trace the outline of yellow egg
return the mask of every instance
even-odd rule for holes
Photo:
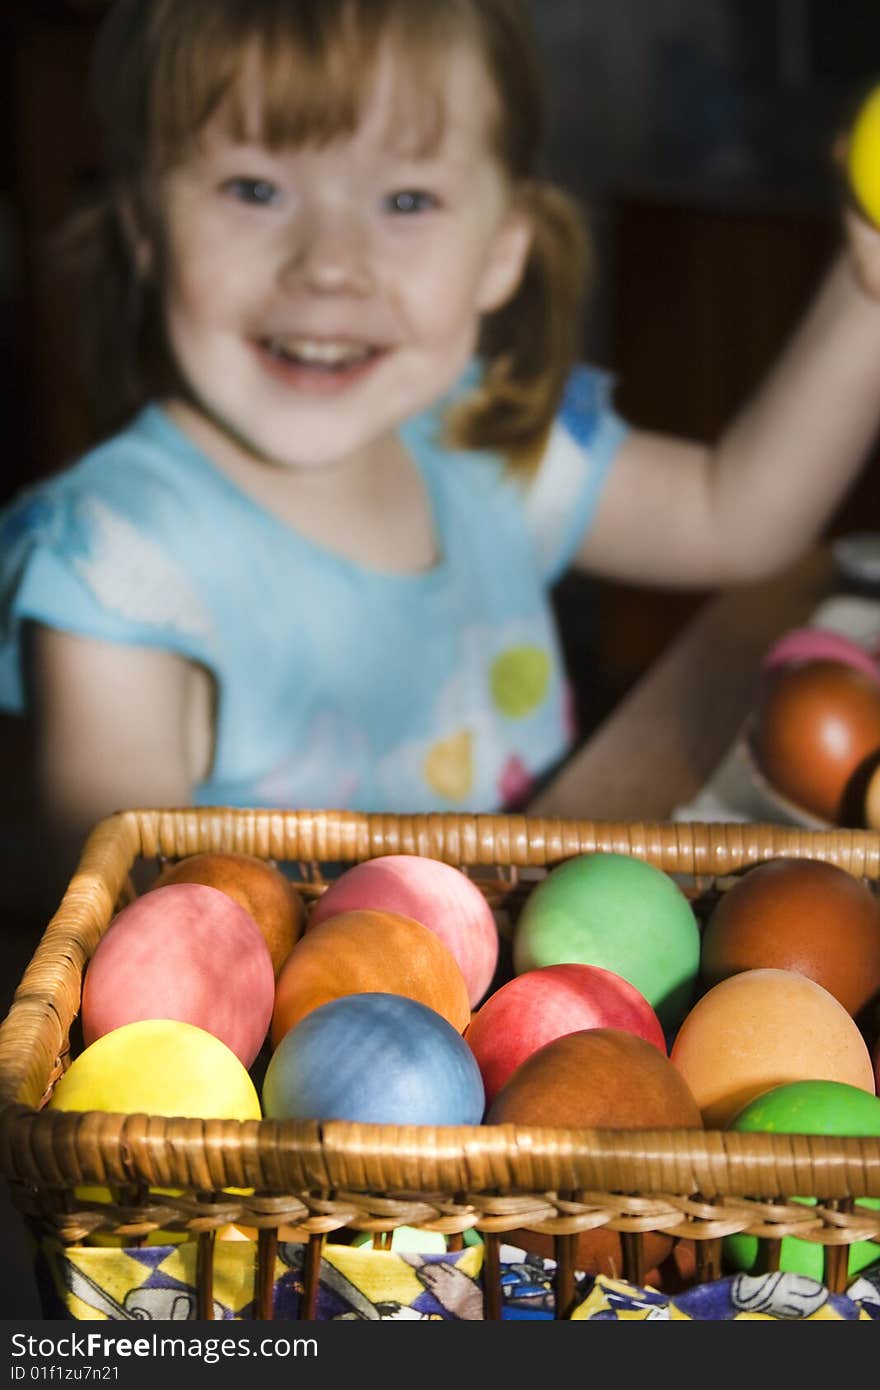
[[[95,1111],[203,1118],[260,1119],[262,1113],[257,1089],[241,1061],[222,1040],[194,1025],[174,1019],[138,1020],[110,1031],[85,1048],[74,1060],[55,1086],[47,1108],[68,1111]],[[111,1195],[104,1186],[82,1186],[74,1189],[81,1200],[107,1203]],[[146,1244],[176,1244],[187,1238],[186,1233],[158,1230],[149,1235]],[[125,1242],[123,1237],[97,1232],[88,1237],[88,1244],[117,1246]],[[153,1193],[174,1195],[177,1190],[156,1185]],[[230,1193],[248,1193],[251,1189],[229,1188]]]
[[[847,157],[847,169],[852,191],[861,209],[868,218],[880,225],[880,84],[871,90],[857,112],[851,131]]]

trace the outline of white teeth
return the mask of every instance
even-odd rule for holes
[[[301,338],[284,339],[273,338],[268,340],[267,347],[274,354],[290,360],[330,367],[350,364],[366,359],[373,350],[367,345],[359,345],[348,342],[320,341]]]

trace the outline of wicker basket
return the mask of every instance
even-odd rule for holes
[[[823,1246],[824,1281],[833,1292],[844,1289],[849,1243],[880,1238],[880,1210],[853,1205],[859,1197],[880,1198],[880,1139],[680,1130],[622,1131],[487,1126],[415,1127],[263,1120],[246,1122],[54,1111],[41,1108],[67,1063],[85,966],[117,908],[131,897],[133,872],[202,850],[234,850],[299,865],[303,894],[315,896],[348,864],[387,853],[418,853],[461,866],[488,895],[502,931],[532,886],[555,864],[575,854],[611,850],[639,857],[672,874],[692,897],[712,888],[716,880],[770,857],[799,855],[827,860],[874,884],[880,875],[880,834],[851,830],[816,831],[775,825],[600,822],[485,815],[374,815],[331,811],[206,810],[125,811],[95,826],[58,910],[45,930],[0,1030],[0,1167],[19,1210],[36,1236],[72,1245],[98,1230],[115,1232],[132,1245],[156,1229],[184,1231],[197,1243],[198,1318],[211,1318],[215,1231],[232,1220],[258,1228],[254,1315],[270,1319],[278,1227],[293,1227],[305,1246],[302,1316],[313,1316],[323,1242],[344,1229],[382,1233],[403,1225],[443,1233],[454,1250],[471,1228],[484,1236],[484,1316],[500,1318],[499,1248],[505,1232],[525,1227],[553,1236],[556,1317],[568,1316],[574,1293],[573,1253],[578,1233],[603,1225],[621,1234],[623,1277],[637,1283],[644,1277],[643,1234],[658,1230],[689,1244],[694,1283],[720,1275],[722,1237],[741,1231],[760,1238],[765,1268],[773,1269],[782,1236],[795,1235]],[[80,1201],[74,1189],[88,1183],[106,1184],[115,1201],[101,1206]],[[791,1200],[796,1194],[816,1196],[815,1206]],[[151,1188],[180,1189],[177,1196],[157,1195]]]

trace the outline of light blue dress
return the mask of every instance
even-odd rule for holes
[[[22,712],[26,701],[21,654],[22,624],[31,620],[94,638],[171,650],[208,669],[216,683],[216,753],[210,775],[194,789],[195,804],[350,809],[412,813],[432,810],[489,811],[516,804],[540,776],[562,759],[572,743],[571,701],[548,595],[591,521],[604,479],[627,428],[611,405],[607,375],[581,366],[573,373],[541,467],[529,483],[518,481],[489,453],[450,452],[438,442],[440,407],[405,423],[400,432],[423,477],[441,553],[432,570],[414,575],[367,570],[319,547],[271,515],[217,470],[157,405],[147,405],[128,427],[58,474],[20,493],[0,514],[0,708]]]

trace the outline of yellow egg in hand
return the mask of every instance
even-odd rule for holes
[[[853,193],[863,213],[872,221],[880,225],[880,83],[870,91],[857,112],[852,126],[847,154],[847,172]]]

